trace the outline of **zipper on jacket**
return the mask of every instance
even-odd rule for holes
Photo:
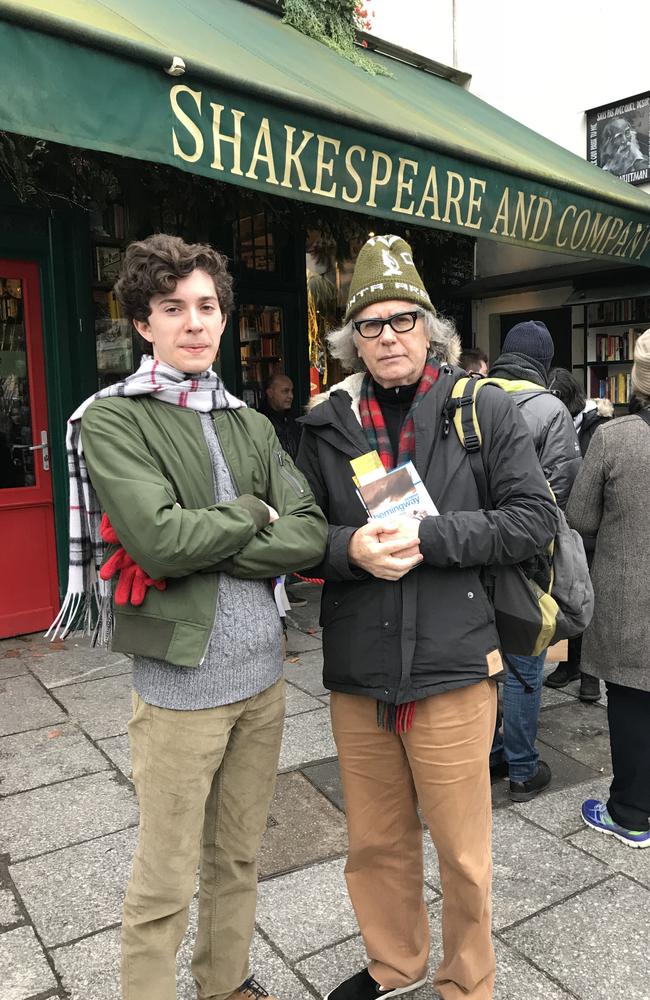
[[[300,496],[305,496],[305,491],[304,489],[298,480],[285,466],[283,453],[281,449],[280,451],[276,452],[276,455],[280,469],[280,473],[284,479],[290,483]]]

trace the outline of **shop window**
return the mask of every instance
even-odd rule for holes
[[[266,211],[263,210],[250,214],[240,216],[236,223],[236,248],[238,261],[245,269],[253,271],[272,272],[276,270],[276,257],[273,230]]]
[[[242,377],[242,397],[249,406],[258,407],[262,403],[265,384],[270,376],[283,371],[283,309],[277,306],[245,304],[240,306],[238,311],[240,358]]]

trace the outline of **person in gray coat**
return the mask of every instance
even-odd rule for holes
[[[548,374],[554,354],[554,344],[550,333],[544,322],[530,320],[515,325],[506,336],[501,354],[490,369],[489,376],[516,382],[517,388],[511,395],[531,434],[540,464],[560,507],[564,509],[581,461],[580,449],[572,418],[564,404],[548,389]],[[531,800],[551,782],[551,770],[547,763],[540,759],[535,745],[539,718],[546,651],[537,656],[505,655],[510,671],[503,686],[502,717],[498,719],[490,760],[492,778],[510,777],[510,799],[521,802]]]
[[[582,663],[585,669],[606,681],[613,777],[607,804],[591,798],[581,805],[584,823],[602,833],[612,835],[631,847],[650,847],[650,634],[647,627],[650,620],[650,504],[650,329],[637,340],[631,377],[637,413],[611,421],[597,428],[571,493],[566,513],[569,524],[583,535],[597,535],[591,574],[595,593],[595,613],[583,637]]]

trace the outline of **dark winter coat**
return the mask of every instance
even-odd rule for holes
[[[321,610],[324,659],[324,683],[329,689],[371,696],[396,705],[482,680],[493,672],[499,641],[492,608],[479,579],[480,567],[492,563],[516,563],[544,549],[556,531],[555,508],[526,427],[508,395],[496,387],[488,386],[476,401],[494,510],[481,511],[476,485],[467,454],[453,430],[443,437],[443,408],[454,382],[466,373],[444,365],[440,377],[415,411],[415,464],[441,516],[424,519],[419,529],[424,562],[397,582],[380,580],[349,564],[347,552],[350,537],[368,518],[353,486],[350,460],[370,451],[359,417],[360,373],[348,377],[302,419],[304,430],[297,462],[330,524],[325,560],[311,572],[325,579]]]
[[[295,461],[300,443],[301,429],[294,416],[289,413],[277,412],[265,402],[259,407],[259,412],[267,418],[271,423],[283,449]]]
[[[554,393],[547,391],[548,381],[547,374],[542,364],[527,356],[517,353],[503,353],[490,369],[489,376],[511,380],[532,382],[539,386],[538,390],[524,389],[516,391],[512,395],[532,435],[539,460],[559,506],[565,509],[573,482],[581,465],[581,453],[572,418],[567,408]]]

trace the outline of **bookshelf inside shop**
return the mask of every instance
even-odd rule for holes
[[[124,378],[134,371],[134,333],[131,323],[123,316],[113,290],[113,286],[119,275],[124,258],[125,246],[125,223],[123,208],[115,203],[104,215],[100,231],[95,230],[93,252],[93,289],[98,387],[102,388]]]
[[[240,357],[242,376],[242,397],[249,406],[258,407],[263,400],[264,381],[270,376],[283,370],[283,311],[281,307],[264,305],[245,304],[240,306],[238,313]]]
[[[573,323],[574,337],[574,369],[576,376],[582,368],[587,396],[594,398],[607,398],[617,407],[627,407],[631,394],[631,374],[634,346],[637,339],[650,325],[650,297],[635,297],[589,303],[579,307],[574,307]]]

